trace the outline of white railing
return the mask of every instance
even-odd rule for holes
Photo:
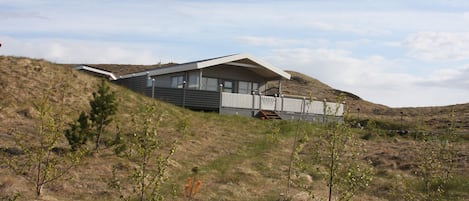
[[[222,93],[222,106],[225,107],[242,108],[249,109],[254,108],[255,100],[253,100],[253,98],[257,98],[250,95],[244,94],[226,93]]]
[[[301,99],[285,98],[281,98],[283,99],[283,111],[292,112],[303,112],[303,109],[304,101],[305,100]]]
[[[336,103],[320,101],[311,101],[306,99],[292,98],[279,97],[256,95],[241,94],[229,93],[223,92],[221,96],[221,107],[240,108],[245,109],[264,110],[268,110],[289,112],[313,114],[323,114],[337,116],[343,116],[344,110],[344,104],[340,104]]]

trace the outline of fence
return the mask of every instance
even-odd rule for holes
[[[221,107],[238,108],[244,109],[263,110],[268,110],[286,112],[300,113],[313,114],[323,114],[335,116],[342,116],[344,112],[344,104],[340,104],[336,103],[320,101],[311,101],[306,99],[268,96],[243,94],[227,93],[223,92],[221,95]]]

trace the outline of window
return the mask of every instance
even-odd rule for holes
[[[251,94],[252,89],[251,86],[251,82],[249,82],[239,81],[238,88],[238,93],[243,94]]]
[[[226,92],[233,93],[233,82],[231,81],[224,81],[223,84],[223,92]]]
[[[254,91],[257,95],[259,92],[259,83],[255,82],[251,82],[239,81],[238,86],[238,93],[243,94],[252,94]]]
[[[193,89],[198,89],[199,87],[199,72],[190,72],[189,75],[189,79],[188,88]]]
[[[214,91],[218,91],[218,79],[214,78],[212,78],[202,77],[202,90]]]
[[[174,76],[172,77],[171,78],[171,88],[183,88],[184,84],[184,77],[182,76]]]

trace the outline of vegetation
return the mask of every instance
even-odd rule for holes
[[[161,187],[166,180],[166,174],[170,158],[174,155],[178,141],[179,140],[174,140],[169,146],[168,154],[156,153],[164,143],[160,140],[159,131],[160,124],[165,117],[165,111],[159,110],[158,106],[154,104],[147,106],[141,106],[140,111],[132,116],[132,130],[133,132],[126,136],[125,144],[127,145],[127,150],[125,150],[123,156],[129,160],[135,162],[135,167],[131,170],[125,171],[124,175],[127,174],[123,179],[132,185],[134,194],[126,196],[121,193],[121,197],[127,200],[132,200],[133,197],[137,197],[139,201],[150,200],[155,201],[164,199],[164,197],[160,191]],[[119,184],[123,182],[115,182],[117,178],[113,178],[113,187],[122,190]],[[185,128],[180,129],[183,131],[188,130]]]
[[[79,117],[77,121],[68,125],[71,127],[65,131],[65,136],[67,139],[70,146],[73,151],[77,151],[80,148],[87,143],[88,139],[92,136],[89,135],[91,134],[90,129],[88,117],[85,112],[81,112]]]
[[[60,150],[56,147],[60,140],[64,129],[64,111],[65,91],[68,87],[62,84],[48,87],[42,94],[42,98],[34,103],[34,109],[37,114],[37,120],[36,124],[37,136],[31,136],[24,133],[14,131],[15,140],[20,150],[21,156],[13,157],[8,157],[4,156],[2,161],[6,163],[8,168],[18,175],[20,175],[33,184],[35,193],[38,198],[41,195],[44,187],[50,183],[56,181],[69,173],[70,169],[76,166],[84,154],[80,152],[68,153],[64,150]],[[54,90],[58,94],[60,99],[56,107],[50,103]],[[17,197],[17,194],[12,197]]]
[[[446,117],[436,116],[441,122],[414,132],[416,118],[410,110],[405,111],[403,124],[410,129],[407,135],[392,134],[380,124],[401,125],[400,116],[385,118],[360,113],[360,120],[369,119],[367,124],[359,128],[352,127],[355,114],[351,113],[346,124],[333,124],[327,125],[285,121],[262,121],[258,119],[189,111],[147,98],[128,90],[108,83],[109,91],[114,91],[117,110],[110,123],[103,127],[102,145],[98,153],[82,152],[90,145],[82,144],[84,136],[79,134],[86,128],[81,112],[90,110],[89,103],[101,80],[45,61],[24,58],[0,57],[0,91],[2,95],[0,115],[0,200],[139,200],[143,198],[147,200],[164,198],[170,200],[279,200],[282,192],[285,199],[285,187],[290,183],[288,200],[323,200],[329,198],[329,186],[332,186],[333,199],[370,200],[424,200],[430,197],[441,200],[469,200],[467,168],[467,138],[463,134],[465,122],[462,118],[461,111],[467,111],[461,106],[455,107],[454,121],[446,113]],[[36,167],[41,167],[43,180],[39,199],[36,194]],[[288,179],[291,150],[296,143],[291,177]],[[65,136],[67,128],[76,144],[74,152]],[[43,143],[43,150],[39,139],[43,136],[54,136]],[[51,87],[46,100],[40,91]],[[426,117],[420,122],[427,125],[433,122]],[[50,156],[38,164],[39,155]],[[385,114],[388,109],[382,109],[376,113]],[[157,137],[152,141],[153,131],[157,132]],[[40,107],[41,100],[45,100],[45,107]],[[159,179],[160,183],[154,182],[155,174]],[[146,109],[142,105],[155,106]],[[360,111],[364,113],[369,110],[365,108]],[[42,131],[38,125],[44,125]],[[193,167],[198,167],[195,174]]]
[[[116,113],[117,109],[116,97],[115,92],[111,92],[109,87],[103,78],[98,86],[97,92],[93,92],[93,99],[89,103],[91,107],[89,118],[93,127],[95,128],[96,145],[95,149],[98,151],[102,135],[106,126],[112,122],[112,116]]]

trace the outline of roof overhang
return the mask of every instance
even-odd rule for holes
[[[95,73],[100,74],[104,76],[109,78],[111,80],[115,80],[118,78],[111,72],[100,69],[85,65],[81,65],[81,66],[74,67],[75,70],[83,70]]]
[[[219,65],[228,65],[248,68],[253,71],[265,77],[269,80],[282,79],[290,79],[292,75],[272,65],[258,59],[257,59],[250,55],[246,54],[236,54],[222,57],[205,60],[186,63],[173,66],[165,67],[160,68],[144,72],[137,73],[120,76],[119,79],[146,75],[151,76],[168,74],[193,70],[202,69]]]

